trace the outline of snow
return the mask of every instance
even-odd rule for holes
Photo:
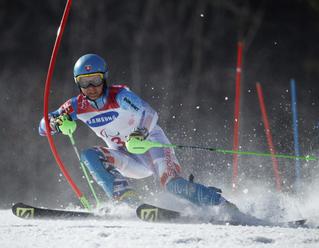
[[[201,223],[195,219],[190,223],[180,223],[176,224],[168,223],[149,223],[138,220],[133,209],[125,205],[113,205],[108,203],[104,207],[109,210],[107,218],[98,220],[25,220],[14,216],[10,210],[0,210],[0,248],[49,248],[57,247],[61,248],[68,247],[95,248],[99,247],[124,248],[206,248],[306,248],[319,248],[319,229],[313,228],[319,226],[319,199],[317,195],[319,185],[318,181],[307,186],[308,191],[304,191],[302,201],[295,196],[271,191],[267,193],[266,188],[249,185],[242,189],[249,192],[241,194],[237,192],[234,196],[229,192],[224,192],[227,199],[231,199],[242,211],[256,217],[269,221],[280,222],[310,217],[309,226],[312,228],[292,228],[282,227],[213,225],[208,223]],[[150,199],[146,199],[146,202],[175,210],[184,210],[184,214],[190,211],[196,216],[212,216],[213,211],[203,211],[197,208],[198,213],[186,201],[178,200],[170,194],[161,193]],[[75,209],[71,204],[67,209]]]
[[[0,213],[1,224],[0,225],[0,247],[4,248],[21,247],[43,248],[58,247],[95,247],[113,247],[111,248],[124,247],[163,248],[174,247],[201,248],[199,247],[219,248],[223,247],[228,248],[254,247],[281,248],[290,247],[315,248],[319,247],[319,229],[267,227],[229,226],[206,224],[189,224],[147,223],[136,219],[132,212],[121,218],[114,218],[107,220],[24,220],[14,216],[10,210],[2,210]]]

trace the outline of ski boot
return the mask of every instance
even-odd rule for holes
[[[222,199],[221,194],[221,190],[214,187],[207,187],[201,184],[196,183],[195,184],[193,180],[194,178],[192,174],[189,181],[181,177],[177,177],[170,180],[166,185],[167,191],[175,195],[188,200],[193,203],[197,205],[202,206],[219,205]]]

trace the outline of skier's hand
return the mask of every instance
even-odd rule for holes
[[[74,132],[76,128],[76,124],[71,118],[68,114],[63,114],[59,116],[54,118],[55,117],[51,117],[50,120],[50,126],[52,130],[57,132],[61,132],[65,135],[69,135],[73,133]]]
[[[144,140],[148,137],[149,133],[147,129],[148,128],[137,128],[129,135],[128,140],[130,140],[132,138],[136,138],[142,141],[143,140]]]
[[[49,118],[49,124],[51,129],[54,133],[59,132],[57,133],[61,132],[60,128],[58,127],[63,124],[62,116],[55,117],[51,116]]]
[[[68,114],[64,114],[60,117],[59,118],[59,123],[62,123],[58,125],[59,130],[65,135],[67,135],[71,137],[73,133],[76,129],[76,122],[72,120],[72,119]]]

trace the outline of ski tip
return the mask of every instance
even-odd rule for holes
[[[26,219],[30,219],[34,218],[34,214],[35,210],[33,207],[20,202],[14,204],[11,209],[13,214],[18,217]]]
[[[162,222],[171,221],[180,217],[180,213],[175,211],[158,207],[148,204],[142,204],[136,209],[136,213],[138,217],[142,220],[149,222]]]
[[[290,221],[286,224],[288,224],[288,227],[304,227],[306,225],[307,219],[299,219],[301,220]]]
[[[146,221],[153,222],[157,221],[158,217],[158,208],[155,207],[151,205],[147,204],[142,204],[136,209],[136,213],[139,219]]]
[[[94,218],[102,218],[102,216],[98,216],[94,214],[96,213],[90,212],[85,212],[68,210],[43,208],[36,207],[22,203],[20,202],[21,203],[17,203],[12,206],[12,213],[16,216],[23,219],[73,219]]]

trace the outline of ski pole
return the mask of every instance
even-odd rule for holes
[[[59,127],[60,131],[65,135],[67,135],[70,139],[72,146],[77,156],[81,166],[83,172],[88,183],[90,189],[96,201],[96,207],[98,208],[100,204],[100,201],[94,189],[90,179],[89,175],[85,166],[81,160],[80,156],[73,137],[73,132],[75,131],[76,127],[76,122],[69,119],[67,115],[63,115],[62,118],[62,123]]]
[[[313,161],[317,160],[317,158],[313,156],[308,155],[306,156],[297,156],[281,154],[275,154],[255,152],[245,151],[227,150],[209,147],[195,146],[184,145],[168,144],[162,144],[162,143],[145,140],[141,140],[137,138],[133,137],[126,142],[126,147],[129,152],[135,154],[143,154],[152,148],[167,148],[192,149],[205,150],[226,154],[250,155],[255,156],[273,157],[272,156],[279,158],[292,159],[297,159],[309,161]]]

